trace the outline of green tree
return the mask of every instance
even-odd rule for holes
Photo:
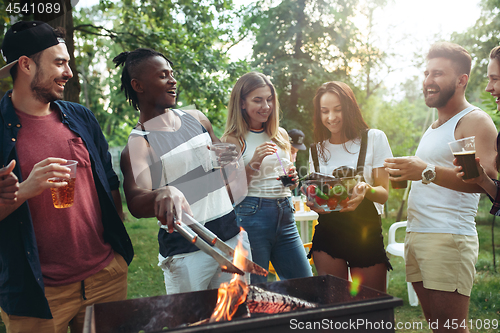
[[[3,37],[12,23],[11,22],[20,18],[22,16],[9,13],[7,10],[7,6],[9,5],[9,1],[2,0],[0,3],[0,46],[3,39]],[[12,80],[9,76],[8,78],[0,80],[0,99],[7,91],[12,88]],[[0,68],[6,65],[6,63],[2,56],[0,59]]]
[[[388,0],[374,0],[372,1],[362,1],[358,6],[358,16],[362,17],[366,25],[364,28],[358,27],[365,32],[359,34],[356,49],[356,57],[359,58],[358,62],[361,68],[360,73],[354,77],[353,83],[364,90],[363,96],[367,99],[374,93],[383,86],[383,78],[394,70],[388,59],[395,56],[391,51],[383,51],[378,48],[374,44],[378,37],[374,31],[374,21],[375,11],[383,8],[386,4]],[[364,98],[358,101],[362,107],[364,104]]]
[[[33,20],[36,20],[46,22],[53,27],[58,28],[60,27],[64,29],[65,33],[65,40],[70,58],[69,65],[73,73],[73,77],[69,80],[65,86],[64,93],[64,98],[65,100],[78,103],[80,100],[80,83],[74,55],[75,48],[74,41],[73,10],[71,0],[58,0],[57,3],[61,4],[61,9],[59,13],[35,12],[33,15]],[[53,4],[56,2],[46,1],[46,4]]]
[[[354,7],[357,1],[322,1],[300,0],[284,0],[274,7],[269,7],[265,0],[256,3],[251,22],[255,27],[255,43],[253,49],[254,65],[266,74],[271,76],[280,96],[280,103],[288,121],[297,124],[304,124],[300,113],[304,111],[304,106],[309,106],[316,88],[325,81],[347,77],[351,69],[349,63],[352,57],[356,30],[351,20],[354,14]]]
[[[120,69],[115,69],[111,59],[122,51],[130,51],[140,47],[148,47],[164,53],[173,62],[178,82],[178,107],[191,105],[205,113],[212,122],[219,136],[225,123],[225,110],[231,87],[239,76],[248,70],[248,65],[245,61],[231,62],[227,50],[237,42],[237,36],[234,32],[232,23],[238,18],[238,14],[231,0],[195,0],[166,1],[152,0],[139,2],[128,0],[114,3],[106,0],[102,0],[96,8],[82,9],[75,17],[75,32],[79,41],[79,68],[84,74],[83,103],[88,103],[96,114],[107,137],[118,144],[124,144],[130,129],[136,122],[137,114],[126,102],[120,91]]]
[[[481,101],[486,109],[490,105],[493,99],[489,94],[483,94],[486,84],[486,78],[487,66],[491,49],[496,46],[500,45],[500,0],[483,0],[480,2],[481,14],[475,25],[467,30],[463,33],[453,33],[451,40],[465,47],[470,53],[473,58],[474,64],[472,70],[467,92],[469,100],[478,102]],[[497,108],[493,108],[492,111]]]
[[[394,99],[389,101],[384,98],[387,92],[380,90],[370,96],[362,108],[363,117],[371,128],[376,128],[382,130],[387,136],[392,152],[394,156],[413,156],[424,132],[432,122],[433,109],[429,109],[425,104],[421,90],[416,88],[421,86],[421,78],[415,77],[407,80],[402,86],[402,90],[405,94],[405,98],[398,101]],[[386,205],[388,212],[397,212],[401,210],[402,201],[405,191],[398,190],[394,190],[390,186],[390,192],[389,199]]]
[[[313,113],[312,100],[316,90],[322,83],[334,80],[344,81],[352,86],[358,96],[366,96],[366,91],[357,88],[353,83],[353,65],[363,68],[368,64],[375,70],[376,64],[383,55],[360,32],[353,22],[353,18],[363,10],[374,10],[374,5],[361,7],[359,0],[283,0],[278,3],[262,0],[248,7],[248,17],[244,23],[244,27],[253,33],[255,40],[253,48],[253,67],[270,76],[278,92],[281,108],[283,113],[281,124],[285,129],[300,128],[305,134],[307,143],[313,142],[312,117]],[[298,165],[305,165],[306,155],[298,154]],[[373,91],[371,83],[363,88]],[[383,5],[386,1],[377,1],[377,5]],[[371,82],[369,74],[367,82]]]

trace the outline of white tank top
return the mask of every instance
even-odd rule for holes
[[[260,166],[259,172],[254,172],[253,176],[248,186],[248,192],[247,196],[274,199],[291,196],[291,192],[288,187],[284,187],[281,181],[276,179],[279,176],[275,173],[274,168],[280,165],[275,153],[264,158]],[[243,143],[243,159],[246,166],[249,163],[253,156],[256,148],[264,142],[271,142],[270,137],[262,130],[260,131],[249,131],[245,136]],[[286,160],[290,161],[290,156],[288,152],[278,147],[278,152],[279,156],[282,161]]]
[[[408,220],[407,231],[426,233],[447,233],[465,235],[477,235],[475,224],[475,218],[480,197],[479,193],[467,193],[453,190],[431,183],[426,185],[419,181],[412,181],[408,202]],[[454,168],[453,161],[454,157],[448,143],[455,140],[455,129],[460,119],[468,113],[478,108],[473,106],[462,111],[434,130],[431,125],[422,137],[415,155],[427,163],[450,168]]]

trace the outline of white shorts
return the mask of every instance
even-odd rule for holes
[[[233,274],[222,271],[217,261],[207,254],[202,251],[198,251],[182,255],[178,255],[166,258],[159,254],[159,265],[163,269],[166,289],[166,294],[172,294],[219,288],[221,283],[228,282],[233,278]],[[239,234],[225,242],[231,247],[235,248],[240,238],[243,246],[247,254],[247,259],[252,260],[249,240],[246,231],[242,230]],[[248,284],[250,283],[250,274],[246,272],[244,276],[238,276]]]

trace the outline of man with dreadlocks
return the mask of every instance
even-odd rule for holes
[[[121,88],[132,106],[140,112],[138,124],[131,132],[128,143],[121,156],[121,167],[124,177],[124,190],[130,212],[137,218],[156,217],[161,225],[158,236],[159,246],[159,266],[163,269],[167,294],[218,288],[221,283],[230,281],[232,277],[229,273],[222,272],[217,262],[173,230],[174,217],[181,220],[182,211],[189,214],[234,248],[240,238],[248,254],[251,254],[247,233],[237,227],[236,218],[224,178],[219,170],[212,168],[208,146],[219,141],[208,118],[198,110],[185,110],[171,109],[176,103],[176,81],[173,74],[172,63],[162,54],[150,49],[139,48],[131,52],[123,52],[113,59],[116,66],[123,65]],[[244,277],[249,283],[249,274]]]

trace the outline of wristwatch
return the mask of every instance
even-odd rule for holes
[[[422,183],[428,185],[426,184],[430,184],[435,178],[436,177],[435,166],[431,164],[427,164],[427,167],[423,170],[422,175]]]

